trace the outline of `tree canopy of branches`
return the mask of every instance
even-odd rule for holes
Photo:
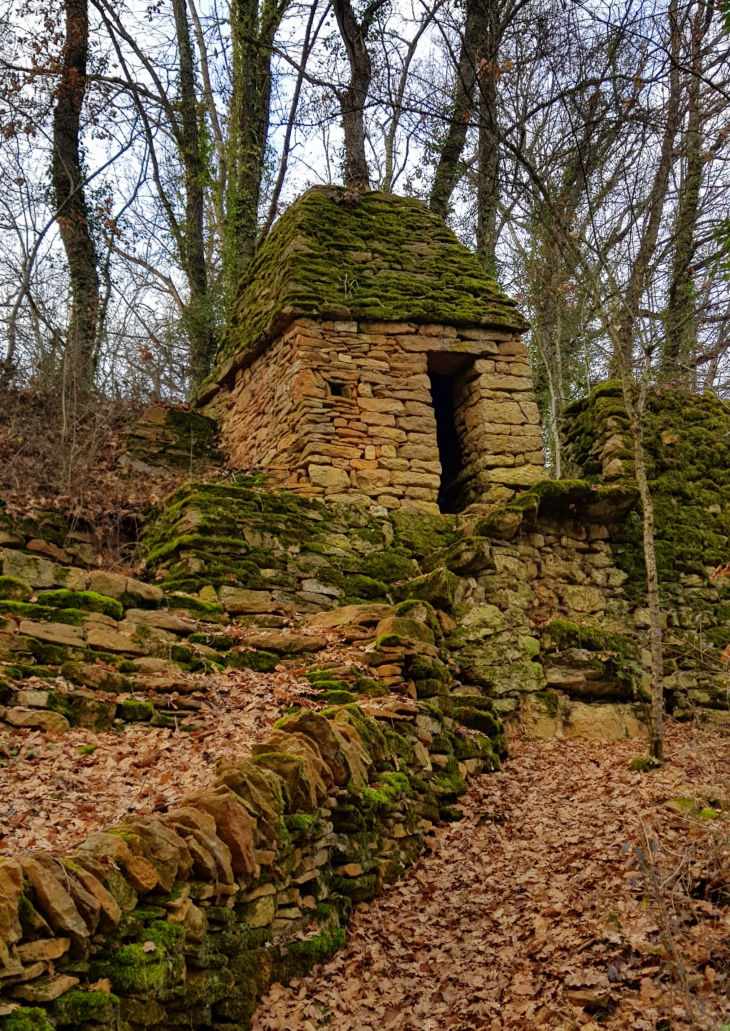
[[[401,192],[424,198],[520,300],[533,327],[529,338],[554,474],[561,474],[560,429],[564,404],[624,362],[632,379],[728,393],[727,227],[729,223],[727,36],[721,13],[707,0],[653,0],[646,4],[563,5],[552,0],[261,0],[168,0],[144,9],[128,0],[4,0],[0,14],[0,166],[3,178],[0,266],[3,388],[66,376],[109,394],[186,396],[214,362],[220,331],[241,276],[284,205],[313,182],[342,182],[350,188]]]

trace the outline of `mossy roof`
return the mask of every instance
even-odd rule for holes
[[[358,195],[336,187],[313,187],[295,201],[279,219],[247,271],[230,314],[218,359],[221,363],[277,334],[290,318],[305,315],[364,321],[401,321],[490,328],[522,332],[527,326],[515,304],[438,216],[417,200],[374,192]]]

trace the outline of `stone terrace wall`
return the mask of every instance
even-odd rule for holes
[[[665,625],[665,685],[669,706],[678,715],[691,713],[693,706],[707,707],[718,714],[728,710],[727,666],[721,655],[730,643],[730,580],[724,570],[730,559],[730,405],[710,394],[690,395],[677,390],[647,397],[645,429],[648,480],[654,503],[655,536],[661,603]],[[633,483],[634,466],[630,430],[623,403],[620,383],[614,381],[598,385],[588,397],[566,408],[566,454],[575,474],[597,482]],[[640,635],[648,625],[641,519],[637,510],[617,528],[611,541],[616,564],[626,574],[625,589],[633,604],[632,619]]]
[[[462,506],[474,501],[503,502],[542,478],[544,459],[537,407],[533,395],[526,349],[517,335],[490,330],[403,323],[364,323],[298,319],[263,353],[238,372],[230,392],[221,392],[206,413],[219,417],[223,443],[235,468],[266,470],[277,484],[309,497],[358,492],[390,510],[404,505],[434,512],[443,473],[437,448],[436,423],[427,374],[429,354],[462,362],[454,401],[465,466],[458,479]]]
[[[210,599],[219,598],[240,620],[276,629],[298,613],[349,623],[358,607],[398,605],[392,613],[380,612],[375,632],[384,634],[378,622],[418,598],[434,608],[454,684],[451,696],[484,697],[501,716],[515,716],[524,697],[559,691],[580,705],[642,701],[641,685],[631,664],[640,658],[642,644],[632,621],[633,604],[624,591],[626,574],[614,565],[610,533],[636,502],[636,488],[606,487],[595,490],[587,483],[545,481],[488,516],[446,516],[385,509],[353,496],[326,507],[315,499],[236,488],[200,485],[179,490],[158,511],[145,539],[149,565],[167,591],[195,591]],[[372,651],[364,631],[354,628],[352,638],[359,659],[394,691],[423,698],[438,696],[437,683],[427,677],[422,684],[411,676],[411,661],[396,634],[386,647]]]
[[[423,848],[424,836],[439,818],[439,805],[465,791],[465,768],[454,756],[452,724],[436,709],[401,701],[374,721],[355,705],[319,713],[303,710],[281,720],[267,742],[254,747],[253,758],[219,763],[215,782],[185,799],[164,817],[130,816],[121,825],[91,834],[71,856],[57,856],[40,850],[15,859],[0,859],[0,1028],[4,1031],[50,1031],[54,1026],[79,1029],[206,1028],[235,1031],[248,1027],[259,996],[273,983],[304,974],[344,945],[344,927],[354,904],[371,899],[379,887],[396,879]],[[475,760],[477,771],[490,767],[492,753],[487,737],[476,735],[486,746],[486,760]],[[432,768],[429,751],[445,762]]]

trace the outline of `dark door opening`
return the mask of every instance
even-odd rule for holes
[[[447,513],[457,513],[460,492],[457,477],[463,466],[462,451],[455,420],[454,375],[440,374],[429,371],[429,376],[432,401],[436,420],[437,443],[442,470],[438,502],[441,511]]]

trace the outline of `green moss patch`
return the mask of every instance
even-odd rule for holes
[[[235,669],[250,669],[259,672],[273,672],[281,660],[280,656],[264,650],[254,651],[229,651],[225,657],[225,665]]]
[[[32,593],[32,588],[23,581],[17,578],[9,576],[0,576],[0,599],[6,600],[23,601],[27,601],[30,597]]]
[[[153,706],[148,702],[131,699],[127,699],[117,707],[117,716],[125,721],[134,722],[148,721],[152,719],[155,711]]]
[[[271,324],[280,330],[291,318],[301,314],[368,320],[491,326],[522,331],[527,325],[514,304],[484,270],[476,256],[461,244],[440,218],[417,200],[372,192],[356,198],[340,187],[316,187],[306,192],[281,216],[250,266],[226,326],[218,359],[221,363],[272,335]]]
[[[90,591],[83,591],[53,590],[38,593],[38,604],[57,609],[76,609],[91,612],[101,613],[119,621],[123,619],[124,611],[123,607],[119,601]]]

